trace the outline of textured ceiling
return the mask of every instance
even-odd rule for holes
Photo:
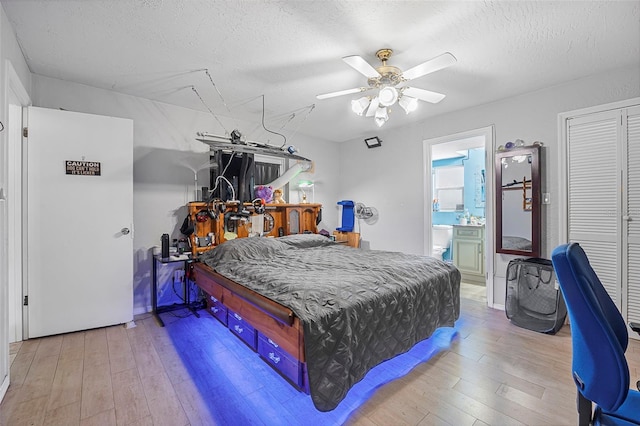
[[[232,0],[1,0],[32,73],[98,87],[203,111],[214,111],[210,128],[200,130],[220,134],[237,128],[251,140],[269,141],[275,137],[261,129],[263,94],[265,126],[295,139],[310,135],[335,142],[376,134],[377,128],[372,118],[358,117],[350,111],[350,100],[359,96],[353,95],[318,101],[314,95],[366,85],[365,78],[340,60],[345,55],[360,55],[377,67],[376,50],[388,47],[395,51],[388,63],[405,70],[448,50],[459,60],[454,66],[414,80],[411,85],[448,95],[440,104],[420,103],[419,110],[408,116],[396,105],[385,128],[398,126],[448,112],[479,105],[587,76],[640,63],[640,1],[379,1],[254,1]]]

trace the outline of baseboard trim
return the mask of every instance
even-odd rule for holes
[[[10,381],[10,377],[8,373],[7,375],[4,379],[1,386],[0,387],[0,403],[1,403],[8,389]]]
[[[150,305],[145,307],[140,307],[134,308],[133,312],[134,316],[143,314],[150,313],[152,312],[152,308]]]

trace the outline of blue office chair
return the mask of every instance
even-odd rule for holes
[[[584,251],[576,242],[559,246],[552,252],[552,261],[568,310],[571,326],[573,353],[572,364],[573,376],[578,392],[577,400],[579,425],[640,425],[640,392],[630,389],[630,380],[628,366],[624,354],[628,344],[628,335],[626,325],[621,315],[592,268]],[[592,403],[597,404],[592,415]]]

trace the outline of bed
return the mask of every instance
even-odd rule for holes
[[[238,335],[252,329],[253,333],[240,337],[295,385],[310,394],[315,407],[321,411],[329,411],[335,408],[353,385],[362,379],[370,369],[384,361],[408,350],[416,343],[429,337],[439,327],[451,327],[458,318],[460,310],[459,293],[460,273],[454,266],[434,258],[393,252],[354,249],[317,234],[306,234],[272,238],[245,238],[227,241],[201,256],[195,266],[195,282],[207,293],[211,311]]]
[[[521,237],[517,236],[502,236],[502,249],[518,250],[527,251],[532,251],[532,241],[526,238]]]

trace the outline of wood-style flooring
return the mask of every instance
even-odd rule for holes
[[[457,334],[449,347],[414,368],[404,376],[367,391],[368,400],[348,408],[349,416],[345,418],[332,417],[331,413],[315,413],[307,395],[297,392],[261,361],[249,349],[237,351],[243,344],[204,310],[198,319],[187,311],[162,314],[167,326],[162,329],[150,314],[136,318],[137,327],[128,329],[117,326],[30,340],[11,345],[11,385],[0,407],[0,425],[165,425],[254,424],[319,425],[343,423],[351,425],[576,425],[575,390],[570,371],[571,357],[570,327],[565,325],[557,335],[545,335],[514,326],[506,318],[504,312],[487,308],[472,286],[461,298],[461,317],[456,326]],[[640,376],[640,342],[631,340],[627,354],[633,384]]]

